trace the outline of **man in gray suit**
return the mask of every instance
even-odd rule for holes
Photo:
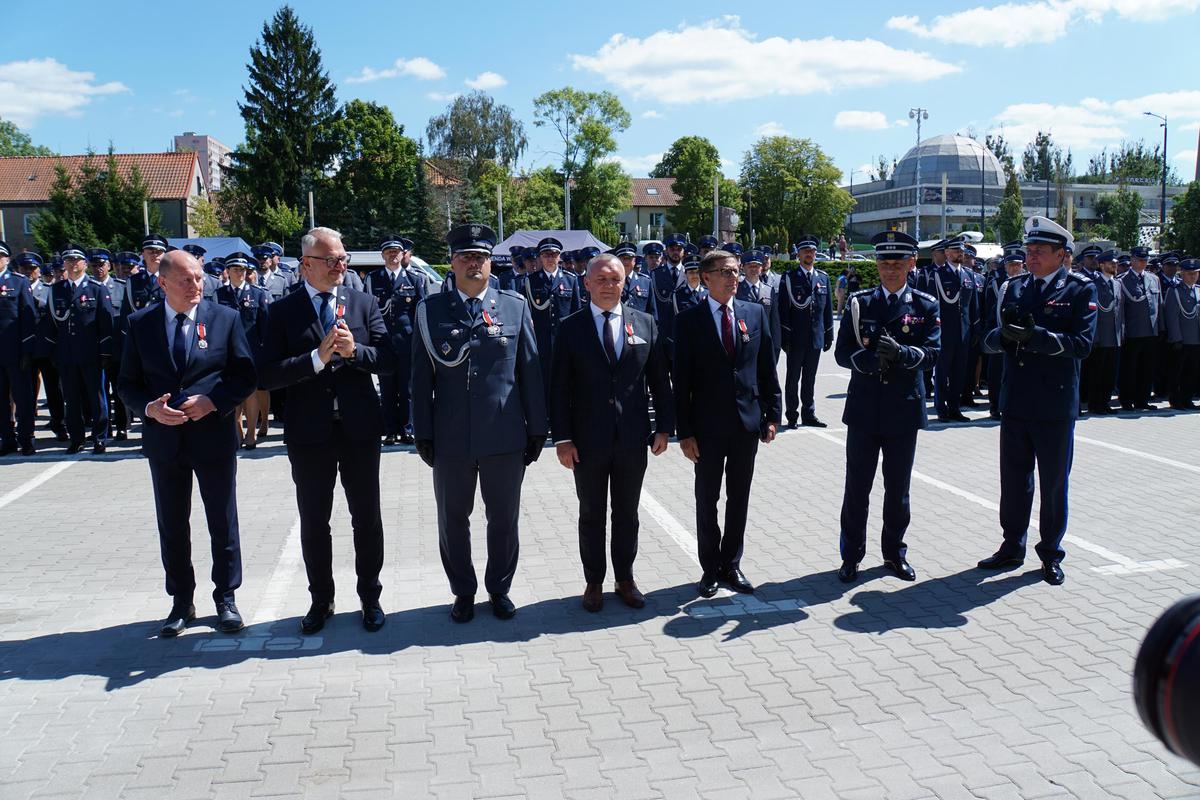
[[[519,503],[525,468],[539,457],[547,435],[547,418],[538,353],[529,309],[521,295],[491,286],[491,253],[496,241],[495,231],[481,224],[464,224],[447,233],[455,288],[428,296],[417,307],[411,372],[412,421],[417,450],[424,462],[432,467],[441,557],[455,598],[450,614],[455,623],[472,620],[477,580],[470,552],[470,517],[478,481],[487,512],[487,564],[484,581],[495,616],[507,620],[516,614],[508,594],[517,564]]]

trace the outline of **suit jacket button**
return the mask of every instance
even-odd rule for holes
[[[609,404],[615,404],[615,399],[610,397],[608,400]]]

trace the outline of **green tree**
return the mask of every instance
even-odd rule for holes
[[[1164,247],[1183,250],[1190,253],[1200,253],[1200,181],[1193,181],[1188,187],[1185,193],[1175,199],[1169,218],[1169,222],[1164,241]]]
[[[30,136],[21,130],[11,121],[0,119],[0,157],[25,156],[51,156],[56,154],[46,146],[34,145]]]
[[[265,209],[283,206],[306,208],[308,193],[331,164],[337,151],[336,123],[339,115],[334,86],[323,66],[311,29],[302,24],[292,9],[285,4],[262,28],[261,37],[250,51],[249,85],[244,88],[244,102],[238,104],[245,126],[245,144],[232,154],[231,190],[243,196],[231,204],[237,230],[255,240],[266,238],[272,226],[268,222]]]
[[[825,240],[843,230],[845,219],[854,203],[848,192],[838,186],[842,174],[820,147],[810,140],[783,136],[761,138],[743,157],[739,185],[752,193],[755,227],[762,229],[772,225],[787,229],[791,242],[801,233],[812,233]]]
[[[560,173],[565,182],[575,181],[572,193],[572,224],[584,227],[602,223],[610,224],[614,215],[630,203],[629,180],[616,164],[604,162],[616,149],[615,135],[628,128],[632,120],[616,96],[609,92],[585,92],[569,87],[545,92],[534,100],[535,126],[552,128],[562,142]]]
[[[489,163],[501,166],[506,171],[511,171],[528,146],[522,123],[515,117],[511,108],[502,104],[497,104],[492,97],[481,91],[456,97],[442,113],[431,118],[425,128],[431,156],[455,162],[469,181],[474,183],[484,171]]]
[[[188,226],[195,231],[197,237],[219,237],[228,235],[223,227],[212,199],[198,196],[191,199],[188,210]]]
[[[265,201],[259,213],[263,221],[264,226],[262,239],[272,239],[276,238],[281,242],[301,232],[305,224],[305,218],[303,212],[298,208],[287,205],[281,200],[276,201]]]
[[[894,155],[890,158],[883,154],[879,154],[876,158],[875,163],[871,170],[871,179],[881,181],[887,180],[889,176],[893,173],[898,162],[898,158]]]
[[[1102,194],[1096,198],[1095,210],[1101,224],[1107,227],[1119,248],[1128,249],[1138,243],[1139,217],[1143,203],[1141,195],[1122,185],[1115,193]]]
[[[674,231],[688,233],[693,239],[713,232],[713,179],[720,176],[720,199],[722,204],[733,207],[740,212],[742,207],[741,194],[735,182],[721,175],[719,150],[707,139],[699,136],[684,136],[675,141],[650,173],[651,178],[674,178],[673,191],[680,199],[669,215],[669,222]]]
[[[505,195],[505,215],[506,231],[527,230],[551,230],[559,228],[562,222],[563,186],[560,176],[552,167],[545,167],[512,181],[513,202],[509,202],[509,193]]]
[[[1089,159],[1086,175],[1078,177],[1081,182],[1090,183],[1121,183],[1132,181],[1143,183],[1157,183],[1162,179],[1163,159],[1160,146],[1148,147],[1142,140],[1135,142],[1122,142],[1114,153],[1105,148]],[[1168,168],[1168,183],[1174,185],[1181,183],[1175,169]]]
[[[1023,201],[1018,180],[1015,171],[1007,174],[1006,184],[1003,198],[998,206],[996,215],[990,220],[990,224],[995,227],[1001,242],[1007,242],[1020,239],[1023,232],[1024,218]]]
[[[997,134],[986,134],[984,144],[997,158],[1003,166],[1006,179],[1016,174],[1015,163],[1010,144],[1002,133]]]

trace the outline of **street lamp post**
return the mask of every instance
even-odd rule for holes
[[[1160,208],[1160,242],[1166,229],[1166,197],[1167,175],[1168,170],[1167,153],[1168,120],[1165,115],[1160,115],[1149,112],[1143,112],[1145,116],[1150,116],[1161,120],[1161,126],[1163,129],[1163,143],[1162,162],[1163,160],[1161,183]]]
[[[921,122],[928,119],[928,111],[919,107],[909,109],[909,119],[916,119],[917,129],[916,170],[916,209],[914,233],[916,240],[920,241],[921,186],[921,169],[919,148],[921,140]]]

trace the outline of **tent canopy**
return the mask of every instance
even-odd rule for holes
[[[239,237],[199,237],[195,238],[168,238],[168,244],[180,248],[188,244],[198,245],[206,250],[205,259],[222,258],[234,252],[240,251],[250,255],[252,247]]]
[[[597,247],[603,252],[611,247],[598,239],[588,230],[518,230],[499,243],[493,250],[493,260],[508,261],[511,257],[511,250],[514,246],[535,247],[543,238],[552,237],[558,239],[566,250],[575,250],[587,247]]]

